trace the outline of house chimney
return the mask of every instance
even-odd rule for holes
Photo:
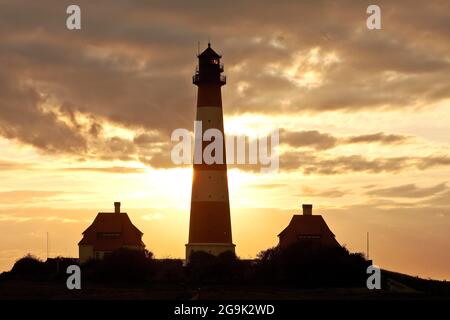
[[[312,209],[313,205],[311,204],[304,204],[302,205],[303,211],[303,215],[312,215]]]
[[[114,202],[115,212],[116,213],[120,213],[120,209],[121,203],[119,202]]]

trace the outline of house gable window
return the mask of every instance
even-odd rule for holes
[[[321,239],[321,235],[304,234],[300,234],[296,236],[298,240],[313,239]]]
[[[117,232],[98,232],[97,234],[97,238],[115,238],[120,237],[121,233]]]

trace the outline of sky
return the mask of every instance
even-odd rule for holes
[[[277,244],[277,235],[289,222],[293,214],[301,214],[301,203],[314,203],[314,214],[322,214],[339,242],[352,251],[366,252],[366,233],[370,234],[370,258],[382,268],[441,280],[450,278],[450,3],[446,1],[238,1],[88,1],[80,0],[82,30],[66,29],[66,8],[74,1],[49,1],[0,0],[0,271],[9,270],[17,259],[28,253],[46,258],[46,237],[49,233],[49,256],[78,256],[78,240],[99,211],[113,211],[113,201],[118,201],[144,235],[143,240],[156,257],[183,258],[187,242],[192,168],[172,164],[170,133],[179,127],[193,131],[197,89],[192,83],[198,47],[205,48],[209,38],[214,49],[223,55],[227,84],[222,88],[225,133],[254,136],[278,129],[280,133],[280,169],[276,172],[262,173],[247,166],[228,169],[233,238],[238,256],[252,259],[257,253]],[[375,3],[381,8],[382,30],[366,29],[367,6]]]

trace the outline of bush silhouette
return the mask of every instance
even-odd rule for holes
[[[164,283],[176,283],[181,282],[185,280],[185,274],[183,266],[183,263],[181,259],[162,259],[154,261],[154,274],[152,278],[152,281]]]
[[[59,257],[52,258],[48,258],[45,262],[46,267],[52,278],[52,279],[57,280],[66,280],[67,276],[66,269],[71,265],[78,265],[78,259],[74,258],[69,258],[58,256]]]
[[[121,249],[114,251],[103,259],[98,261],[94,260],[90,261],[84,266],[88,277],[94,280],[113,282],[132,282],[145,280],[153,273],[154,269],[153,255],[150,251],[145,251],[122,248]]]
[[[285,248],[275,247],[260,252],[256,260],[241,260],[232,252],[224,252],[217,256],[202,251],[192,252],[188,264],[184,268],[181,259],[170,259],[154,260],[152,252],[127,249],[123,248],[113,252],[101,260],[91,260],[82,267],[83,279],[90,281],[98,281],[112,283],[164,283],[181,284],[186,281],[193,284],[253,284],[291,286],[306,288],[319,287],[345,287],[364,286],[367,278],[366,269],[368,265],[362,254],[349,252],[345,247],[328,247],[312,242],[302,241]],[[77,263],[75,259],[61,258],[48,259],[45,263],[33,256],[27,255],[16,262],[8,276],[30,280],[51,280],[66,279],[65,271],[68,265]]]
[[[31,279],[41,279],[45,278],[48,274],[48,269],[46,265],[43,261],[36,257],[30,254],[29,254],[16,261],[14,265],[11,270],[11,274],[22,278]]]
[[[285,248],[275,247],[262,252],[258,255],[257,276],[258,280],[275,284],[293,285],[303,287],[321,287],[326,286],[330,287],[341,286],[345,287],[356,286],[363,286],[367,276],[365,272],[368,265],[362,254],[352,254],[344,247],[329,247],[310,242],[298,242]]]
[[[225,282],[230,283],[240,279],[243,272],[243,265],[233,252],[229,251],[221,253],[217,256],[201,251],[195,251],[190,254],[189,262],[186,268],[186,272],[189,280],[195,283],[221,283]]]

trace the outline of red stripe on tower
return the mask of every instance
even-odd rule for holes
[[[223,149],[223,163],[210,165],[203,163],[194,165],[191,202],[189,233],[189,240],[186,246],[186,258],[188,261],[190,254],[194,251],[202,251],[217,255],[226,251],[234,252],[235,246],[232,242],[230,211],[228,188],[225,144],[224,140]],[[192,81],[198,88],[196,121],[202,121],[202,135],[207,129],[214,128],[220,130],[224,138],[221,87],[227,82],[223,74],[223,66],[220,62],[221,56],[214,51],[208,43],[208,47],[198,56],[199,64]],[[204,147],[208,144],[202,143],[202,155]],[[201,139],[196,137],[195,141],[200,143]]]

